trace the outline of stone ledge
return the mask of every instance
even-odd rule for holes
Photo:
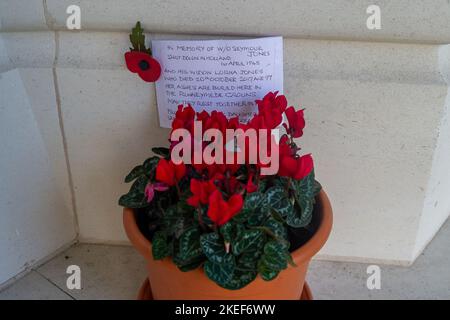
[[[284,68],[286,77],[299,77],[307,79],[325,79],[356,80],[366,82],[384,82],[430,84],[444,85],[450,78],[450,51],[449,46],[432,45],[341,41],[304,40],[300,39],[284,39],[285,57],[285,64]],[[56,66],[63,68],[102,69],[113,69],[124,68],[123,53],[127,51],[129,46],[127,32],[85,32],[57,31],[58,53]],[[0,57],[0,71],[20,67],[34,68],[39,67],[52,67],[55,57],[55,32],[49,31],[40,32],[17,32],[1,33],[0,36],[7,48],[8,57]],[[180,35],[176,36],[163,34],[147,34],[147,40],[173,38],[188,39],[211,38],[206,36]]]
[[[7,71],[16,68],[48,68],[52,67],[55,59],[55,39],[54,32],[48,32],[42,31],[40,32],[22,32],[0,33],[0,60],[0,72]]]
[[[350,1],[346,0],[325,1],[309,0],[298,1],[292,0],[280,0],[275,3],[266,1],[250,0],[245,1],[153,0],[134,0],[131,5],[128,0],[98,0],[94,1],[80,0],[15,0],[0,4],[1,31],[48,30],[65,30],[66,8],[73,4],[79,5],[82,11],[82,30],[121,31],[129,30],[140,19],[147,31],[169,33],[210,34],[255,36],[268,35],[278,35],[295,38],[331,39],[371,41],[413,42],[424,43],[450,43],[450,3],[445,0],[398,0],[394,1],[384,0],[375,1],[381,10],[381,30],[370,30],[366,27],[367,7],[375,2],[371,0]]]

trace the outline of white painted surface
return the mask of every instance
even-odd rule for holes
[[[321,258],[336,260],[369,261],[381,261],[399,264],[411,263],[415,240],[424,201],[435,142],[436,131],[442,111],[438,109],[443,105],[446,93],[446,86],[330,80],[301,80],[287,78],[286,95],[295,92],[295,100],[300,101],[306,109],[307,124],[303,144],[305,153],[313,152],[317,177],[331,198],[335,216],[333,230],[329,241],[321,252]]]
[[[61,103],[74,182],[81,240],[93,242],[126,242],[126,237],[123,231],[121,210],[117,203],[119,196],[127,191],[128,186],[123,183],[124,176],[135,163],[143,162],[149,155],[152,146],[166,144],[169,130],[159,128],[153,86],[140,80],[124,70],[98,70],[58,68],[57,72],[61,96]]]
[[[58,115],[52,70],[47,68],[37,69],[24,68],[18,69],[27,96],[28,96],[34,117],[48,154],[49,164],[53,174],[55,184],[67,207],[69,214],[73,216],[72,199],[69,183],[68,171],[64,152],[63,141]]]
[[[30,0],[30,8],[36,8],[37,15],[27,20],[31,14],[22,10],[23,2],[0,0],[1,27],[3,31],[4,44],[0,43],[0,66],[2,89],[9,96],[25,96],[34,121],[28,124],[28,131],[40,134],[39,155],[49,159],[39,172],[50,172],[67,214],[72,214],[69,180],[58,118],[52,71],[55,64],[68,154],[72,176],[81,240],[91,242],[126,242],[117,198],[129,188],[122,181],[128,170],[148,156],[152,146],[165,145],[168,132],[158,126],[154,87],[125,70],[123,54],[128,48],[128,30],[139,18],[148,32],[148,39],[193,39],[264,35],[285,35],[284,52],[285,91],[292,105],[306,107],[307,127],[303,141],[304,151],[314,153],[318,177],[331,197],[335,213],[335,225],[330,239],[318,258],[338,260],[375,261],[408,265],[432,238],[450,212],[449,196],[450,128],[448,120],[448,92],[450,56],[448,46],[427,43],[450,43],[447,1],[379,1],[382,12],[382,30],[368,31],[365,27],[365,1],[302,2],[282,1],[273,9],[273,3],[256,6],[254,0],[239,2],[239,10],[228,1],[192,2],[170,1],[137,1],[132,5],[121,0],[100,1]],[[80,4],[82,11],[82,31],[64,31],[65,9],[69,4]],[[3,84],[6,76],[20,78],[21,85],[10,89],[10,80]],[[17,121],[18,110],[9,106],[9,119]],[[333,41],[316,39],[348,39],[365,41]],[[71,220],[64,227],[73,227]]]
[[[285,37],[298,38],[392,41],[447,43],[450,41],[450,3],[445,0],[376,0],[338,0],[328,1],[306,0],[299,1],[293,0],[264,1],[256,0],[189,0],[133,0],[131,5],[130,0],[1,0],[5,3],[0,6],[0,18],[3,22],[2,30],[23,30],[31,28],[42,30],[48,27],[60,30],[65,29],[67,17],[66,8],[74,4],[80,6],[82,16],[81,28],[85,30],[126,31],[138,20],[142,21],[145,28],[157,32],[233,35],[281,35]],[[379,5],[381,12],[381,30],[369,30],[366,25],[366,21],[369,16],[366,12],[367,8],[374,4]],[[46,9],[43,13],[42,3],[46,4]],[[37,13],[32,16],[31,11]],[[24,5],[25,1],[29,8]]]
[[[432,240],[433,236],[439,229],[449,216],[450,206],[450,169],[449,171],[450,162],[450,87],[447,92],[442,119],[438,129],[438,137],[427,189],[427,195],[425,199],[424,205],[414,251],[414,259],[420,254],[428,243]],[[439,64],[446,82],[450,85],[450,45],[440,46],[439,55]]]
[[[407,265],[411,262],[435,146],[447,91],[447,86],[439,70],[437,46],[419,45],[317,41],[285,39],[286,93],[291,103],[307,107],[308,128],[304,137],[305,152],[314,152],[318,175],[332,198],[336,213],[335,227],[329,243],[320,254],[323,258],[388,262]],[[157,126],[153,85],[144,83],[124,70],[121,59],[116,61],[114,56],[100,60],[108,69],[91,69],[97,58],[86,51],[72,59],[70,54],[74,50],[64,50],[58,69],[64,119],[66,125],[70,157],[75,181],[81,237],[84,241],[124,241],[120,218],[110,212],[121,212],[116,204],[117,196],[129,186],[115,186],[132,166],[145,158],[146,150],[155,145],[165,145],[166,132]],[[95,39],[105,44],[105,33],[91,33],[85,38],[82,33],[73,34],[63,32],[59,34],[62,43],[80,43],[95,50]],[[93,190],[92,181],[99,187]],[[93,207],[100,208],[94,215]]]
[[[55,58],[55,42],[53,33],[47,32],[12,32],[10,33],[1,33],[0,35],[3,41],[8,59],[3,60],[3,65],[0,67],[0,71],[13,69],[14,68],[51,68],[52,65]]]
[[[72,213],[65,200],[64,189],[59,189],[45,144],[33,113],[33,108],[18,70],[12,70],[0,74],[0,148],[1,152],[0,163],[0,254],[0,283],[4,282],[27,268],[37,261],[54,252],[60,247],[74,239],[75,236]]]
[[[449,168],[450,160],[450,150],[449,146],[450,132],[450,116],[449,112],[450,108],[450,91],[445,101],[445,112],[439,127],[439,135],[434,155],[433,164],[430,174],[427,190],[427,194],[425,199],[413,255],[414,259],[422,252],[427,244],[431,241],[433,237],[447,219],[449,215],[450,205],[450,172]]]
[[[44,13],[44,8],[43,4],[46,0],[0,0],[0,24],[1,30],[7,29],[11,31],[22,30],[46,29],[46,25]]]

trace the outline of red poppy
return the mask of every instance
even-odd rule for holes
[[[196,207],[202,204],[207,204],[209,200],[209,197],[217,188],[213,181],[214,180],[205,181],[201,181],[193,178],[190,182],[190,189],[193,195],[187,199],[187,203],[192,206]]]
[[[288,108],[287,108],[285,112],[287,119],[288,119],[289,127],[285,126],[288,132],[289,133],[295,138],[301,137],[303,134],[303,130],[305,126],[304,112],[303,111],[305,110],[300,110],[296,111],[292,106]]]
[[[157,180],[166,184],[169,186],[173,186],[185,176],[186,172],[186,167],[184,163],[178,164],[178,165],[173,163],[172,160],[160,159],[156,168],[156,180]]]
[[[216,189],[211,195],[209,199],[209,206],[207,214],[209,218],[219,226],[223,225],[227,222],[240,211],[243,205],[243,197],[239,194],[235,194],[230,197],[227,202],[224,200],[220,191]]]
[[[125,52],[125,59],[127,67],[132,73],[137,73],[140,77],[142,79],[147,82],[154,82],[160,77],[161,71],[161,67],[158,61],[153,58],[150,54],[143,52],[135,51]]]

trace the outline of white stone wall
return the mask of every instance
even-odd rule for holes
[[[22,87],[2,91],[4,95],[26,96],[35,119],[28,124],[29,131],[41,134],[43,146],[34,141],[35,148],[46,149],[42,156],[47,158],[59,194],[48,197],[60,201],[66,210],[48,204],[42,212],[52,212],[52,219],[74,215],[75,224],[67,228],[70,219],[58,222],[63,228],[55,246],[66,244],[78,229],[80,241],[107,243],[126,243],[117,198],[130,187],[121,181],[128,170],[147,156],[152,146],[166,144],[168,131],[158,126],[154,86],[127,72],[122,54],[128,49],[128,31],[139,19],[147,32],[147,39],[186,39],[282,35],[284,39],[285,94],[293,105],[306,108],[307,128],[303,141],[304,151],[313,153],[318,177],[331,198],[335,213],[335,224],[330,240],[318,257],[327,259],[410,264],[432,238],[449,214],[450,169],[450,134],[448,89],[450,81],[450,5],[446,0],[412,1],[375,1],[381,8],[382,30],[366,29],[366,9],[373,1],[255,1],[185,1],[179,0],[153,1],[98,0],[94,1],[58,0],[0,0],[0,77],[2,82],[15,74]],[[81,7],[81,31],[70,31],[65,28],[66,9],[72,3]],[[2,226],[15,222],[6,219],[6,209],[1,208]],[[1,256],[15,255],[0,246]],[[1,186],[11,190],[2,174]],[[16,116],[13,127],[24,126]],[[0,282],[15,272],[0,276]],[[53,248],[42,250],[47,255]],[[7,112],[17,112],[10,106]],[[2,155],[10,152],[3,148]]]
[[[0,73],[0,258],[0,285],[17,274],[26,270],[75,240],[76,232],[68,178],[68,173],[64,153],[63,141],[59,124],[52,69],[14,68]],[[0,34],[0,56],[9,56],[5,49],[4,39]],[[2,65],[2,71],[8,66]]]

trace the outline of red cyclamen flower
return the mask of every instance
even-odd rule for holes
[[[192,206],[196,207],[202,204],[208,204],[210,196],[217,188],[212,179],[207,181],[201,181],[193,178],[190,182],[190,189],[193,195],[187,199],[187,203]]]
[[[210,115],[209,113],[205,111],[201,111],[203,112],[197,114],[197,120],[202,122],[202,130],[205,131],[209,129],[218,129],[225,137],[226,130],[228,127],[228,120],[224,114],[223,112],[213,110]]]
[[[156,180],[157,180],[166,184],[169,186],[173,186],[185,176],[186,172],[186,167],[184,163],[178,164],[178,165],[173,163],[172,160],[160,159],[156,168]]]
[[[181,128],[187,129],[192,135],[193,133],[194,124],[195,116],[195,111],[189,103],[185,108],[183,105],[179,105],[175,117],[172,122],[172,130],[178,129]]]
[[[280,176],[289,177],[300,180],[307,176],[311,172],[313,168],[313,160],[311,154],[300,156],[296,155],[296,151],[289,146],[287,141],[288,139],[285,134],[280,140],[279,149],[279,161],[280,159],[278,175]]]
[[[312,156],[310,154],[298,157],[286,157],[282,159],[280,164],[279,175],[282,176],[291,177],[297,180],[300,180],[307,176],[313,169],[313,161]]]
[[[259,116],[264,119],[264,126],[269,129],[276,128],[282,121],[282,114],[285,110],[287,106],[287,101],[284,95],[278,95],[278,91],[274,92],[270,92],[264,96],[263,100],[255,100],[258,106]]]
[[[227,222],[240,211],[243,205],[243,197],[239,194],[235,194],[230,197],[227,202],[224,200],[220,191],[216,189],[211,195],[209,199],[209,208],[207,214],[209,218],[219,226],[223,225]]]
[[[300,110],[296,111],[292,106],[288,108],[287,108],[285,112],[289,124],[289,128],[285,125],[287,132],[291,134],[293,138],[297,138],[302,136],[304,127],[305,127],[304,110]]]

